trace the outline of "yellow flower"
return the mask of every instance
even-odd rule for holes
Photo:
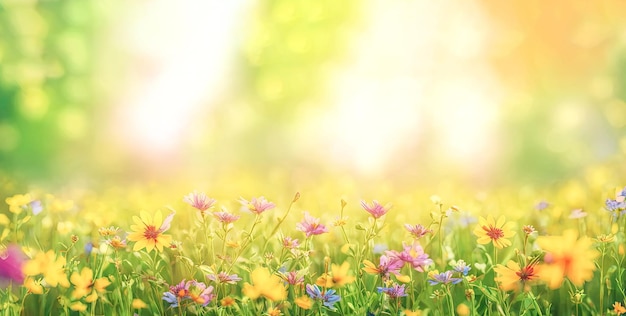
[[[494,247],[501,249],[510,246],[512,242],[508,239],[516,234],[511,227],[515,224],[511,222],[505,223],[505,216],[500,216],[496,222],[493,217],[494,216],[488,215],[487,219],[479,216],[479,224],[473,231],[478,238],[477,242],[480,244],[486,244],[493,242]]]
[[[621,302],[616,302],[612,305],[614,309],[614,311],[617,315],[618,316],[626,313],[626,308],[623,306],[622,306]]]
[[[263,296],[272,301],[284,300],[286,298],[287,294],[285,287],[283,286],[281,278],[275,275],[272,275],[267,268],[256,268],[251,274],[251,278],[254,285],[252,285],[246,282],[243,289],[243,294],[253,299],[257,299],[259,296]]]
[[[269,316],[278,316],[282,315],[282,313],[278,308],[274,307],[273,308],[269,308],[267,314]]]
[[[348,275],[350,264],[347,262],[343,262],[341,266],[333,263],[331,267],[332,273],[331,275],[325,273],[317,279],[316,284],[320,286],[328,288],[331,287],[341,287],[347,284],[349,284],[355,281],[355,277]]]
[[[417,310],[418,311],[407,310],[409,309],[405,310],[404,311],[404,315],[407,316],[419,316],[421,315],[421,311]]]
[[[27,277],[24,281],[24,286],[28,291],[29,292],[35,294],[42,294],[43,292],[43,288],[40,282],[36,281],[32,278],[31,277]]]
[[[547,282],[549,287],[553,289],[559,288],[566,276],[575,286],[582,286],[584,282],[593,278],[593,273],[596,268],[593,260],[600,255],[593,247],[593,243],[589,238],[585,237],[578,239],[578,233],[574,230],[566,230],[562,236],[542,236],[537,238],[537,243],[546,253],[544,257],[544,263],[538,266],[538,273],[541,279]]]
[[[295,301],[296,305],[303,309],[307,310],[311,308],[313,304],[313,302],[307,295],[296,298]]]
[[[86,267],[81,270],[80,274],[76,272],[72,273],[70,279],[71,283],[75,285],[75,289],[72,293],[72,297],[75,299],[79,299],[88,294],[90,294],[85,301],[90,302],[95,301],[98,297],[98,293],[102,293],[106,291],[105,288],[110,285],[110,281],[106,278],[100,278],[93,281],[93,272],[90,268]]]
[[[170,214],[165,220],[163,220],[161,211],[157,211],[152,218],[147,212],[141,210],[140,217],[134,216],[133,219],[135,224],[130,227],[133,232],[128,235],[127,239],[136,243],[133,248],[133,252],[145,248],[149,253],[156,248],[159,251],[163,251],[163,247],[169,247],[173,237],[170,235],[163,234],[169,227],[174,214],[175,213]]]
[[[20,214],[23,210],[27,208],[28,204],[33,201],[33,200],[30,194],[18,194],[11,197],[6,198],[5,201],[9,206],[9,211],[15,214]]]
[[[81,302],[76,302],[71,305],[70,304],[70,309],[74,311],[82,312],[86,310],[87,308],[87,306]]]
[[[228,296],[226,297],[225,297],[220,301],[220,305],[223,306],[231,306],[235,304],[236,302],[232,297]]]
[[[368,274],[377,275],[381,273],[381,270],[372,262],[368,260],[365,260],[363,261],[364,267],[361,269]]]
[[[134,309],[143,309],[147,307],[147,304],[143,301],[140,299],[136,298],[132,300],[131,307]]]
[[[70,285],[64,268],[66,261],[65,257],[59,256],[57,259],[53,251],[51,250],[45,253],[38,253],[35,258],[26,262],[22,269],[25,275],[32,276],[43,274],[45,282],[49,285],[53,287],[60,285],[66,288]]]
[[[528,290],[529,283],[537,280],[538,278],[536,267],[536,262],[531,263],[522,268],[518,263],[512,260],[509,260],[506,267],[499,264],[494,267],[494,270],[497,274],[494,280],[500,284],[500,288],[505,291],[509,291],[511,290],[518,291],[521,289]]]

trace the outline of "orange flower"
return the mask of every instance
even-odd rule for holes
[[[495,281],[499,283],[502,290],[507,291],[513,290],[518,291],[521,289],[527,290],[529,283],[538,279],[538,276],[536,272],[536,262],[531,262],[522,268],[518,263],[512,260],[509,260],[506,267],[499,264],[493,269],[497,274]]]
[[[618,316],[624,314],[626,314],[626,308],[620,304],[622,303],[620,302],[615,302],[613,305],[614,311],[617,315]]]
[[[537,238],[537,243],[546,253],[544,257],[544,263],[538,266],[540,278],[547,282],[549,287],[553,289],[559,288],[566,276],[575,286],[582,286],[584,282],[593,278],[593,273],[596,268],[593,260],[600,255],[593,247],[593,243],[589,238],[585,237],[578,239],[578,233],[574,230],[566,230],[562,236],[542,236]]]
[[[136,224],[131,226],[132,233],[128,235],[127,239],[131,241],[136,241],[132,251],[137,251],[144,248],[149,252],[156,248],[159,251],[163,251],[163,247],[169,247],[173,236],[162,234],[169,229],[169,227],[175,213],[171,213],[164,221],[160,211],[155,212],[154,217],[143,211],[140,213],[141,217],[134,216],[133,219]]]
[[[496,222],[493,217],[494,216],[488,215],[487,219],[479,216],[479,225],[475,228],[473,232],[478,238],[477,242],[480,244],[486,244],[493,242],[494,247],[501,249],[510,246],[512,242],[508,239],[516,234],[515,233],[512,228],[513,224],[512,222],[505,223],[505,216],[500,216]]]

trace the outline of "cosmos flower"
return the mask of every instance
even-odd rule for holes
[[[4,251],[0,251],[0,278],[12,280],[20,284],[24,281],[24,275],[22,269],[25,260],[25,256],[18,245],[9,245]]]
[[[399,285],[394,283],[393,286],[389,287],[377,287],[378,292],[387,294],[391,299],[395,299],[401,297],[408,296],[405,292],[405,286],[407,285]]]
[[[187,282],[188,297],[191,301],[199,305],[206,306],[215,298],[215,294],[213,294],[214,286],[206,286],[206,283],[200,282],[193,280]]]
[[[308,212],[304,212],[304,218],[301,222],[296,224],[296,230],[301,231],[305,233],[307,238],[313,235],[317,235],[322,234],[328,232],[327,226],[320,224],[320,219],[311,216]]]
[[[379,261],[379,265],[377,266],[367,259],[363,261],[365,267],[361,269],[367,273],[381,276],[384,280],[388,280],[391,273],[395,275],[399,275],[400,271],[404,264],[404,262],[394,257],[389,257],[385,255],[382,255]]]
[[[282,240],[283,247],[287,249],[292,249],[296,248],[300,245],[298,239],[293,239],[290,237],[284,237]]]
[[[198,210],[203,214],[209,209],[214,206],[216,200],[208,197],[205,193],[201,192],[194,191],[194,192],[188,194],[188,195],[184,196],[183,201]]]
[[[575,286],[582,286],[584,282],[592,279],[596,267],[594,261],[600,254],[594,249],[592,240],[586,237],[582,237],[578,240],[578,233],[574,230],[565,230],[562,236],[539,236],[536,243],[546,252],[543,264],[538,265],[538,274],[542,280],[546,281],[551,289],[559,288],[566,276]]]
[[[381,217],[386,214],[389,210],[390,208],[389,206],[385,207],[379,204],[379,202],[375,200],[372,201],[374,202],[370,205],[365,201],[361,201],[361,206],[376,219]]]
[[[435,270],[428,273],[429,280],[428,281],[430,285],[445,284],[451,284],[449,283],[456,284],[462,282],[463,278],[456,278],[452,277],[454,272],[450,270],[440,273],[436,270]]]
[[[323,305],[330,309],[334,309],[334,304],[340,300],[340,296],[336,294],[336,291],[332,289],[327,289],[323,292],[317,285],[307,284],[306,287],[306,292],[311,299],[321,301]]]
[[[386,251],[387,256],[391,258],[395,258],[402,261],[404,263],[410,264],[412,268],[420,272],[423,272],[425,267],[434,263],[424,251],[419,242],[415,241],[410,245],[404,245],[402,252],[394,251]]]
[[[303,273],[296,271],[291,271],[283,274],[283,278],[288,284],[293,286],[302,285],[304,282],[304,277]]]
[[[479,220],[479,225],[475,228],[473,232],[478,238],[477,242],[480,244],[486,244],[493,242],[494,247],[501,249],[510,246],[511,242],[508,238],[512,237],[515,233],[512,229],[513,223],[511,222],[505,223],[505,216],[500,216],[496,222],[492,216],[488,215],[487,219],[480,217]]]
[[[266,200],[262,195],[261,197],[255,198],[254,197],[249,201],[246,200],[242,198],[240,198],[239,202],[248,210],[258,215],[266,211],[274,208],[275,204]]]
[[[214,217],[220,222],[224,224],[228,224],[232,223],[236,221],[240,218],[240,216],[228,212],[222,211],[221,212],[217,212],[213,213]]]
[[[277,301],[284,300],[287,295],[286,290],[282,283],[281,279],[277,276],[270,273],[268,269],[259,267],[252,271],[251,276],[252,284],[245,282],[243,290],[243,294],[253,299],[257,299],[259,296],[263,296],[272,301]]]
[[[228,273],[224,272],[220,272],[217,274],[213,274],[207,275],[207,278],[215,282],[221,283],[232,284],[236,284],[237,282],[243,280],[236,274],[229,275]]]
[[[415,239],[419,239],[427,234],[433,233],[432,232],[432,230],[425,227],[420,224],[413,225],[407,224],[403,225]]]
[[[518,263],[512,260],[509,260],[506,266],[499,264],[494,267],[494,270],[497,274],[494,280],[499,283],[501,289],[505,291],[510,291],[512,290],[517,292],[523,289],[525,291],[529,290],[529,285],[538,280],[536,265],[537,262],[531,262],[522,268]]]
[[[136,242],[133,248],[133,251],[137,251],[144,248],[149,252],[156,248],[159,252],[163,251],[163,247],[169,247],[172,241],[172,235],[162,234],[169,229],[172,220],[175,213],[171,213],[163,221],[161,212],[157,211],[153,217],[146,212],[142,211],[141,213],[141,217],[134,216],[133,219],[136,225],[131,225],[132,232],[127,237],[128,240]]]

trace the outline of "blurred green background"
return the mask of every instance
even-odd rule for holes
[[[551,182],[575,175],[592,165],[623,165],[626,145],[626,31],[625,1],[529,1],[519,2],[402,0],[388,1],[279,0],[193,1],[168,1],[0,0],[0,168],[7,176],[29,181],[61,183],[77,178],[85,181],[178,178],[209,178],[227,174],[284,172],[299,177],[314,177],[325,174],[428,183],[442,177],[486,185],[507,182]]]

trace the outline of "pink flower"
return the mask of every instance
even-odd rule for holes
[[[433,231],[419,224],[414,225],[406,224],[404,226],[411,234],[416,239],[418,239],[432,232]]]
[[[183,201],[202,212],[203,213],[210,208],[215,204],[216,200],[208,197],[205,193],[195,191],[183,197]]]
[[[241,216],[237,215],[223,211],[221,212],[217,212],[213,213],[213,214],[220,223],[227,224],[232,223],[238,220]]]
[[[423,272],[425,267],[432,264],[433,262],[425,252],[419,243],[416,241],[411,245],[404,245],[402,252],[395,251],[386,251],[387,256],[400,260],[405,263],[411,264],[412,268],[420,272]]]
[[[304,277],[301,272],[300,274],[298,271],[291,271],[284,274],[283,275],[284,280],[289,284],[292,285],[302,285],[304,282]]]
[[[296,229],[305,233],[307,238],[313,235],[317,235],[328,232],[327,226],[320,224],[320,219],[312,217],[308,212],[304,212],[304,220],[296,225]]]
[[[379,201],[373,200],[373,204],[372,205],[368,205],[365,201],[361,201],[361,206],[375,218],[379,218],[384,215],[389,211],[389,207],[384,207],[377,202]]]
[[[246,200],[242,198],[240,198],[240,203],[250,211],[256,214],[260,214],[275,207],[275,204],[266,200],[262,195],[261,197],[257,198],[253,198],[249,201]]]
[[[282,240],[283,247],[287,249],[294,249],[298,247],[300,245],[298,239],[293,239],[290,237],[284,237]]]
[[[18,245],[9,245],[6,250],[0,253],[0,278],[4,278],[12,280],[18,283],[22,283],[24,280],[24,275],[22,271],[22,267],[26,258]]]

